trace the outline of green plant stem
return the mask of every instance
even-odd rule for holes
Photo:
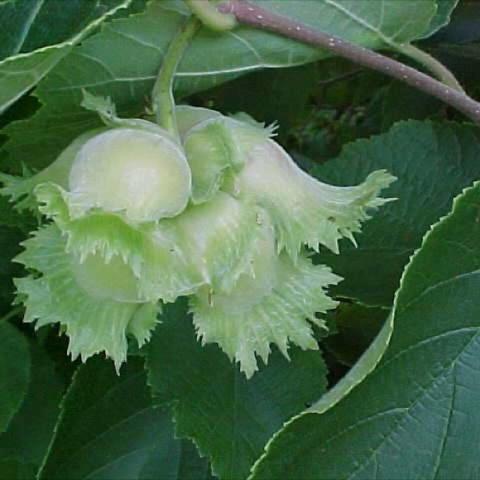
[[[239,23],[278,34],[318,48],[324,48],[339,56],[346,58],[360,65],[377,71],[401,81],[417,89],[435,97],[461,112],[475,123],[480,124],[480,103],[464,93],[396,60],[379,53],[357,45],[335,36],[311,28],[297,21],[270,11],[246,0],[230,0],[218,7],[220,12],[234,15]]]
[[[445,84],[458,91],[464,93],[464,89],[463,88],[450,70],[444,65],[428,53],[420,49],[413,45],[404,45],[398,50],[402,53],[408,56],[422,65],[427,69],[438,79]]]
[[[194,14],[198,17],[203,24],[209,28],[216,31],[227,31],[233,29],[237,23],[235,17],[231,15],[220,13],[212,3],[208,0],[185,0],[185,1]]]
[[[175,103],[173,93],[173,82],[178,65],[185,51],[201,24],[196,17],[192,15],[184,24],[172,41],[164,57],[163,62],[152,92],[152,105],[158,124],[164,128],[176,138],[178,138],[178,133],[175,115]]]

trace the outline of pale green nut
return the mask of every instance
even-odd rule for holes
[[[153,221],[176,216],[186,208],[191,192],[191,173],[184,153],[168,136],[153,132],[130,128],[117,128],[102,133],[88,140],[79,151],[73,163],[69,178],[69,189],[80,210],[88,211],[95,208],[108,212],[119,212],[124,214],[127,220],[136,223]]]
[[[90,296],[94,298],[105,299],[129,303],[141,303],[137,285],[138,281],[130,268],[119,256],[115,256],[107,262],[100,254],[88,255],[84,261],[80,261],[76,259],[72,261],[72,273],[78,285]]]
[[[257,214],[254,206],[243,203],[223,192],[219,192],[209,201],[201,205],[189,207],[184,213],[170,222],[175,226],[181,248],[189,258],[191,265],[195,267],[202,279],[204,284],[214,288],[220,288],[228,290],[235,284],[239,275],[248,268],[248,262],[253,250],[258,228],[256,222]]]
[[[197,127],[190,129],[184,140],[184,147],[194,179],[192,186],[192,202],[197,205],[208,201],[221,187],[231,168],[240,167],[241,164],[237,147],[237,143],[222,118],[203,122]]]
[[[265,212],[259,212],[257,222],[262,224],[258,226],[258,233],[252,246],[251,255],[248,260],[249,264],[239,276],[231,292],[219,291],[202,292],[207,294],[206,300],[209,305],[224,312],[226,317],[230,314],[246,314],[266,297],[271,294],[280,273],[278,268],[274,229]]]
[[[201,107],[194,107],[187,105],[180,105],[175,108],[175,111],[178,131],[181,138],[183,140],[188,132],[194,127],[203,121],[215,118],[222,118],[222,113],[209,109]]]

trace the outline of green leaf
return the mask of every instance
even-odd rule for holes
[[[311,410],[317,413],[322,413],[330,409],[335,405],[365,379],[376,367],[383,356],[390,341],[393,330],[393,317],[390,315],[374,340],[356,364],[350,369],[346,375],[316,402],[312,405]],[[294,417],[289,423],[296,421]],[[299,416],[303,416],[303,412]]]
[[[436,99],[417,90],[401,82],[394,81],[389,84],[378,98],[378,103],[372,104],[368,114],[378,114],[381,121],[381,131],[385,132],[391,128],[395,123],[405,120],[425,120],[439,114],[442,110],[442,103]]]
[[[268,125],[275,124],[279,126],[280,135],[289,133],[295,123],[301,121],[308,107],[312,95],[318,88],[318,65],[313,63],[303,66],[281,69],[270,69],[251,73],[228,83],[207,93],[207,99],[212,102],[216,109],[226,112],[247,112],[254,118]],[[239,95],[239,92],[248,92],[248,95]]]
[[[381,362],[368,378],[333,408],[320,415],[312,412],[291,423],[272,443],[252,478],[307,478],[311,479],[356,478],[443,478],[470,479],[477,478],[480,464],[475,446],[480,435],[479,389],[480,373],[478,358],[480,354],[480,307],[477,300],[480,283],[479,271],[480,263],[480,183],[455,199],[453,211],[426,235],[422,246],[406,269],[395,303],[394,312],[395,329],[389,346]]]
[[[183,20],[187,11],[179,1],[163,0],[151,2],[144,13],[113,21],[103,26],[102,31],[88,39],[75,49],[39,84],[36,94],[44,105],[31,119],[11,124],[4,132],[11,137],[5,148],[9,154],[9,163],[18,165],[22,162],[32,166],[44,166],[50,163],[71,140],[88,129],[99,125],[98,120],[92,112],[85,112],[80,106],[84,87],[96,95],[111,96],[122,114],[137,115],[145,109],[145,99],[149,96],[167,45]],[[213,86],[255,69],[267,67],[285,67],[303,64],[325,57],[328,53],[270,33],[245,27],[241,27],[223,35],[204,30],[197,36],[180,65],[177,77],[177,94],[182,96]],[[298,0],[294,2],[276,0],[267,2],[268,8],[307,23],[311,26],[372,48],[384,48],[385,44],[396,47],[396,42],[404,43],[416,38],[424,32],[435,12],[435,0],[384,0],[380,2],[353,2],[345,0]],[[37,152],[32,159],[31,151]]]
[[[61,43],[67,38],[71,37],[88,27],[90,23],[119,4],[116,0],[102,0],[94,4],[90,5],[74,0],[68,4],[59,4],[57,0],[33,0],[9,1],[0,3],[0,22],[9,25],[0,35],[2,42],[0,46],[0,60],[21,53],[28,53],[41,48]],[[45,23],[50,23],[49,28],[45,28]]]
[[[293,1],[277,0],[254,0],[254,2],[272,11],[304,23],[311,27],[352,41],[373,48],[393,48],[417,38],[425,31],[435,14],[436,8],[435,0],[407,0],[400,3],[396,0],[384,0],[372,2],[353,2],[349,0],[297,0]],[[267,67],[289,67],[306,63],[329,56],[327,52],[306,46],[286,38],[243,26],[230,32],[226,32],[221,41],[218,36],[204,30],[194,41],[180,65],[178,89],[180,93],[189,93],[215,85],[250,70]],[[411,9],[415,9],[416,15],[411,15]],[[209,56],[203,55],[208,50]]]
[[[107,18],[130,4],[131,0],[102,0],[93,4],[86,2],[71,1],[58,3],[58,0],[22,0],[20,1],[8,1],[0,3],[0,23],[9,25],[0,36],[0,113],[2,112],[35,85],[71,51],[74,46],[92,32]]]
[[[412,121],[397,124],[388,133],[347,145],[338,158],[315,168],[313,173],[323,181],[334,184],[351,185],[363,179],[367,173],[380,168],[385,168],[399,179],[383,194],[398,200],[383,207],[363,227],[362,235],[358,236],[358,249],[345,242],[341,247],[341,255],[335,256],[325,251],[320,254],[321,262],[330,265],[333,271],[346,279],[333,291],[338,295],[359,299],[363,302],[375,305],[390,305],[404,267],[415,249],[419,247],[422,237],[432,223],[448,212],[453,198],[475,179],[480,177],[480,165],[478,153],[480,134],[477,128],[466,125],[426,123]]]
[[[14,458],[10,457],[0,457],[0,480],[32,480],[35,476],[35,472],[34,468],[30,465],[26,465],[20,461]]]
[[[55,365],[44,350],[36,343],[30,342],[31,366],[30,382],[22,406],[12,420],[6,432],[0,436],[0,450],[14,457],[26,465],[33,465],[39,467],[52,437],[59,410],[59,406],[65,387],[64,383],[55,370]]]
[[[437,4],[437,12],[433,18],[429,27],[424,34],[422,38],[427,38],[435,33],[450,22],[450,17],[453,11],[458,4],[460,0],[436,0]]]
[[[172,421],[166,413],[152,404],[141,359],[131,358],[119,377],[109,363],[99,359],[93,359],[79,369],[63,402],[61,414],[54,437],[40,475],[40,479],[62,479],[77,480],[81,479],[128,480],[146,479],[185,480],[192,478],[200,480],[206,477],[206,466],[188,444],[174,440]]]
[[[27,391],[30,372],[30,356],[26,339],[18,330],[7,322],[0,320],[0,432],[4,432],[12,418],[19,408]]]
[[[216,346],[210,345],[203,347],[197,342],[185,304],[177,303],[166,308],[148,350],[148,361],[149,379],[159,404],[171,403],[175,414],[176,432],[178,436],[192,438],[202,452],[211,458],[213,471],[222,478],[231,480],[245,478],[251,465],[261,452],[266,440],[290,417],[301,410],[326,388],[326,368],[319,352],[292,351],[291,362],[287,362],[278,351],[274,352],[269,364],[248,381]]]

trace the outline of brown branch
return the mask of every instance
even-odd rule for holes
[[[275,33],[298,41],[313,46],[327,49],[337,55],[348,59],[358,64],[388,75],[437,98],[461,112],[476,123],[480,124],[480,103],[463,93],[417,70],[391,58],[360,46],[356,45],[338,37],[315,30],[303,24],[265,9],[246,0],[231,0],[218,6],[220,12],[234,15],[239,23]]]

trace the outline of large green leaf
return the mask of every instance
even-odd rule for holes
[[[129,4],[131,0],[99,0],[94,3],[76,0],[61,1],[57,0],[19,0],[0,3],[0,24],[5,26],[0,34],[0,113],[35,85],[63,58],[72,50],[73,46],[90,33],[108,17]]]
[[[0,320],[0,432],[4,431],[21,404],[28,387],[30,368],[30,358],[27,340],[17,329],[7,322]]]
[[[324,181],[335,184],[350,185],[358,183],[371,171],[385,168],[399,179],[386,191],[386,196],[395,197],[399,199],[387,205],[374,215],[372,219],[364,225],[362,234],[358,235],[358,248],[345,242],[341,247],[341,255],[337,256],[326,252],[321,253],[321,262],[330,265],[333,271],[346,279],[334,290],[340,295],[359,299],[366,303],[390,305],[404,267],[414,250],[419,247],[422,237],[432,223],[448,212],[453,198],[480,176],[479,148],[480,142],[480,133],[477,128],[465,125],[426,123],[411,121],[396,125],[388,133],[347,145],[338,158],[314,169],[314,174]]]
[[[376,0],[254,0],[254,2],[270,10],[306,24],[314,28],[372,48],[396,48],[419,37],[430,24],[436,13],[436,0]],[[202,89],[219,83],[224,75],[227,80],[234,74],[238,74],[253,69],[267,67],[285,67],[302,64],[327,56],[327,52],[307,47],[297,42],[262,31],[242,27],[226,34],[222,39],[206,32],[198,36],[182,62],[178,73],[180,91],[189,93],[193,90]],[[415,16],[410,15],[413,8],[416,12]]]
[[[83,87],[98,95],[111,95],[123,114],[140,114],[144,109],[167,46],[188,12],[182,2],[173,0],[152,1],[144,13],[113,21],[103,27],[102,31],[86,40],[83,44],[77,47],[39,84],[36,94],[44,106],[29,120],[11,124],[4,132],[11,137],[6,146],[10,161],[19,166],[21,162],[34,166],[43,166],[53,161],[56,156],[74,137],[99,123],[95,115],[80,108]],[[435,14],[435,0],[384,0],[380,1],[360,0],[269,0],[259,2],[277,12],[292,16],[314,27],[372,48],[389,46],[395,48],[400,43],[408,42],[422,34]],[[213,86],[254,69],[269,67],[286,67],[310,62],[326,56],[327,52],[314,49],[293,41],[262,31],[242,27],[223,35],[203,30],[195,39],[178,69],[177,93],[181,96]]]
[[[149,380],[160,404],[171,403],[174,411],[177,436],[193,438],[202,453],[210,457],[214,472],[222,478],[230,480],[246,478],[250,467],[259,455],[268,439],[291,416],[301,411],[326,388],[326,370],[320,352],[292,350],[290,363],[276,351],[269,360],[268,366],[264,366],[249,381],[215,344],[202,346],[197,340],[184,304],[177,304],[167,308],[150,344],[148,356]]]
[[[206,466],[190,448],[173,438],[173,427],[170,417],[160,409],[153,407],[144,372],[143,361],[139,358],[131,358],[126,366],[122,368],[121,374],[117,375],[112,365],[104,360],[95,357],[79,369],[63,402],[61,414],[49,452],[40,475],[41,479],[95,479],[114,480],[154,479],[177,480],[191,478],[201,480],[206,477]],[[192,475],[191,468],[195,468],[196,476]]]
[[[59,410],[59,406],[65,387],[64,383],[56,371],[54,363],[43,349],[37,343],[32,341],[30,345],[31,357],[31,370],[29,386],[22,405],[10,423],[6,432],[0,435],[0,449],[3,457],[11,457],[26,465],[32,465],[38,468],[41,463],[51,439]]]
[[[312,412],[291,423],[271,444],[266,455],[255,470],[254,479],[288,478],[329,479],[346,478],[350,479],[367,478],[383,479],[402,478],[476,479],[480,471],[478,444],[480,433],[479,389],[480,371],[478,359],[480,354],[480,305],[477,300],[480,286],[480,183],[455,200],[453,212],[441,221],[426,235],[422,247],[413,258],[406,270],[395,302],[394,317],[395,330],[388,348],[381,362],[373,373],[337,405],[322,415]]]

